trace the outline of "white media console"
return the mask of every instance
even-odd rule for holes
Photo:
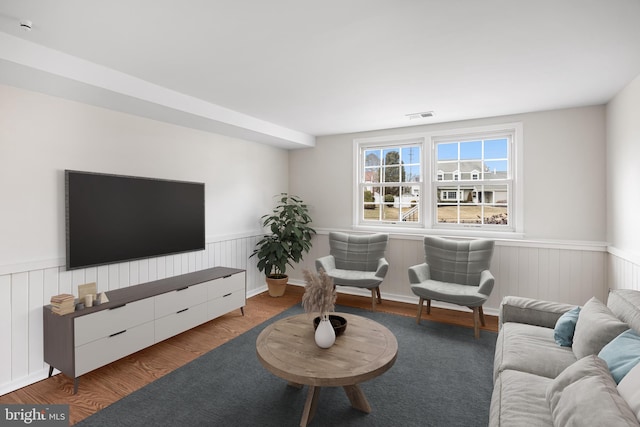
[[[43,308],[44,343],[44,361],[49,364],[49,377],[55,368],[74,379],[74,394],[77,393],[79,376],[220,316],[238,308],[243,314],[246,301],[246,275],[244,270],[221,267],[217,267],[106,292],[109,302],[61,316],[53,313],[49,304]]]

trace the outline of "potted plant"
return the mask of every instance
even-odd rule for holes
[[[310,226],[311,220],[307,205],[298,197],[282,192],[278,197],[278,201],[272,212],[261,217],[263,227],[270,230],[270,234],[265,234],[259,242],[250,257],[256,256],[258,260],[257,267],[260,271],[265,273],[270,295],[274,297],[283,296],[288,278],[286,271],[287,265],[300,262],[305,254],[310,250],[312,236],[317,232]]]

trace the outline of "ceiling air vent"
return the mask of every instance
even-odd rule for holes
[[[411,120],[416,119],[418,119],[429,118],[434,116],[434,112],[432,111],[428,111],[426,112],[413,113],[405,115]]]

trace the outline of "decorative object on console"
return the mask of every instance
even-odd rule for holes
[[[315,340],[317,345],[322,348],[328,348],[335,342],[336,334],[329,318],[328,312],[335,310],[336,292],[333,280],[325,271],[321,269],[318,274],[313,274],[308,270],[304,270],[303,274],[306,282],[305,289],[302,299],[302,305],[307,313],[319,313],[319,318],[315,333]]]
[[[78,285],[78,297],[80,301],[84,301],[85,296],[88,295],[96,295],[97,293],[97,286],[95,282],[91,282],[93,283],[82,284],[84,285]]]
[[[54,296],[52,296],[50,300],[51,304],[51,311],[55,314],[59,315],[63,315],[74,312],[75,308],[75,297],[70,294],[61,294]]]
[[[311,220],[308,207],[299,197],[282,193],[278,196],[279,201],[271,214],[262,216],[262,226],[270,230],[271,234],[265,234],[259,242],[250,257],[256,256],[258,260],[257,267],[260,272],[264,271],[269,289],[269,294],[273,297],[278,297],[284,294],[288,278],[286,271],[287,266],[302,261],[304,253],[308,253],[311,247],[311,238],[317,232],[310,226]]]
[[[99,304],[103,304],[109,302],[109,300],[105,292],[101,292],[97,299],[98,303]]]

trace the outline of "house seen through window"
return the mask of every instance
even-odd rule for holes
[[[357,224],[422,228],[476,228],[503,231],[515,231],[514,217],[515,199],[515,158],[516,128],[507,127],[503,129],[492,127],[486,129],[475,129],[467,134],[463,131],[435,134],[412,135],[410,139],[376,138],[356,140],[356,150],[358,157],[357,192],[360,196],[357,202]]]

